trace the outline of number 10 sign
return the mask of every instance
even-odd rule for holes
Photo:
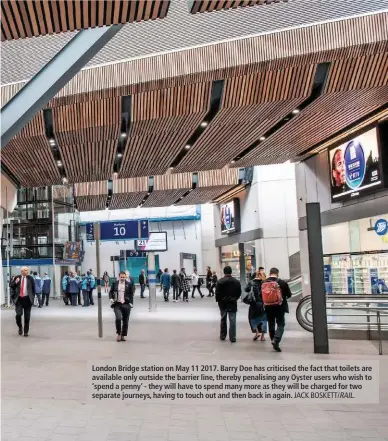
[[[148,220],[131,220],[127,221],[118,221],[100,222],[100,239],[103,241],[138,240],[136,239],[148,239],[149,235]],[[94,240],[88,234],[87,240]],[[90,231],[90,227],[87,226],[87,232]]]

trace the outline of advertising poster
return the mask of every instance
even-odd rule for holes
[[[360,195],[365,190],[382,186],[382,177],[379,150],[377,136],[377,131],[375,128],[329,151],[331,190],[332,200],[339,200]]]
[[[327,264],[325,265],[324,266],[324,276],[325,288],[325,292],[326,294],[330,294],[334,291],[332,291],[331,271],[331,265]]]
[[[235,210],[234,201],[232,201],[221,205],[221,233],[225,234],[236,231],[235,230]]]

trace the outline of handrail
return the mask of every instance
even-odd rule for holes
[[[335,318],[344,317],[351,318],[349,317],[367,318],[365,323],[354,321],[345,321],[333,323],[328,323],[328,327],[335,329],[360,329],[367,330],[369,341],[371,338],[371,330],[378,330],[379,350],[379,355],[382,355],[382,330],[388,330],[388,323],[381,323],[381,317],[388,317],[388,296],[379,295],[377,296],[357,296],[352,295],[342,296],[330,296],[326,297],[327,306],[327,310],[332,311],[345,311],[342,314],[337,312],[327,315]],[[306,296],[299,302],[296,312],[296,317],[299,324],[302,328],[309,332],[313,332],[312,309],[311,296]],[[370,320],[375,317],[375,322]]]

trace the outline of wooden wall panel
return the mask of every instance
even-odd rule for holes
[[[212,187],[230,185],[234,186],[238,184],[239,180],[239,174],[238,170],[234,169],[230,169],[226,168],[226,169],[217,170],[203,171],[198,173],[198,187]]]
[[[98,182],[88,182],[76,183],[74,186],[74,192],[75,196],[92,196],[103,195],[107,196],[108,189],[106,181],[100,181]]]
[[[166,0],[97,0],[57,0],[53,1],[43,0],[2,0],[1,5],[2,16],[1,21],[1,37],[2,41],[77,30],[91,28],[141,21],[166,17],[170,1]]]
[[[119,193],[144,192],[148,192],[148,177],[136,177],[138,178],[116,179],[113,180],[113,193]]]

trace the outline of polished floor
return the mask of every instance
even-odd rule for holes
[[[269,342],[253,342],[247,321],[247,307],[239,304],[237,343],[221,342],[218,338],[218,308],[212,298],[196,299],[188,304],[165,302],[159,297],[157,312],[148,313],[148,300],[137,298],[130,322],[130,333],[126,343],[115,343],[114,318],[106,298],[103,299],[104,338],[98,339],[97,306],[88,308],[64,306],[62,302],[53,300],[48,308],[33,308],[30,337],[18,337],[13,310],[1,310],[2,400],[2,414],[1,441],[39,441],[241,441],[252,440],[265,441],[296,441],[365,440],[388,441],[388,356],[378,356],[375,345],[366,341],[330,341],[330,356],[312,354],[312,335],[302,330],[295,321],[294,304],[289,315],[281,353],[274,353]],[[286,360],[291,361],[318,359],[380,360],[380,405],[374,405],[260,405],[235,405],[175,403],[167,402],[163,404],[147,403],[125,404],[109,402],[93,403],[87,401],[87,362],[91,360],[120,360],[153,363],[166,363],[173,359],[179,359],[187,363],[216,362],[222,360]]]

